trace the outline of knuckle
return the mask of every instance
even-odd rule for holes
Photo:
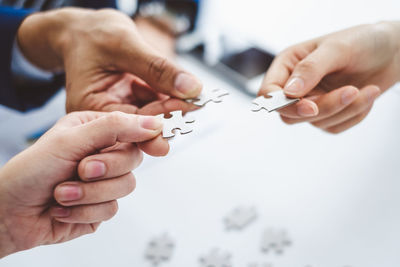
[[[123,112],[119,111],[111,111],[106,117],[107,123],[111,125],[117,126],[123,124],[124,124],[125,120],[125,114]]]
[[[170,68],[169,67],[170,64],[166,58],[160,57],[156,57],[152,59],[151,58],[148,68],[148,74],[150,77],[154,77],[155,81],[157,82],[161,82],[168,77],[170,73],[168,73]]]
[[[297,67],[298,71],[302,73],[315,73],[317,70],[317,63],[314,59],[308,58],[299,63]]]

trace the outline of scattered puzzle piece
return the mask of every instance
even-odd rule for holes
[[[257,214],[255,208],[253,207],[238,207],[233,210],[226,216],[224,220],[225,224],[227,230],[233,229],[240,230],[242,229],[252,222],[257,218]]]
[[[271,228],[267,228],[264,232],[262,236],[261,243],[261,250],[266,253],[272,250],[279,254],[284,252],[285,247],[290,246],[291,242],[286,231],[284,230],[278,230]]]
[[[185,134],[189,133],[193,131],[191,123],[195,121],[194,119],[188,116],[183,117],[181,109],[177,111],[170,112],[170,113],[172,117],[170,118],[165,118],[163,114],[158,115],[163,121],[163,130],[162,134],[164,138],[170,138],[175,136],[175,130],[179,130],[181,134]]]
[[[192,103],[195,105],[200,106],[204,106],[209,102],[219,103],[222,102],[222,97],[229,95],[229,92],[225,90],[221,89],[214,89],[210,91],[207,91],[203,90],[199,97],[195,98]]]
[[[206,255],[200,258],[200,261],[201,267],[232,267],[231,260],[231,256],[229,253],[225,253],[221,252],[217,249],[213,249]]]
[[[293,99],[289,98],[284,94],[283,90],[278,90],[280,91],[274,91],[270,93],[265,97],[264,96],[260,96],[253,100],[253,104],[255,105],[252,110],[252,111],[257,112],[263,109],[268,110],[266,111],[271,112],[287,106],[299,101],[299,99]]]
[[[171,258],[173,250],[175,245],[173,241],[167,234],[164,234],[160,236],[155,238],[149,242],[148,246],[145,253],[146,258],[151,261],[154,266],[156,266],[160,263],[164,261],[168,261]]]

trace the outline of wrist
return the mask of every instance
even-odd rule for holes
[[[7,225],[7,212],[3,205],[1,205],[1,204],[6,203],[6,199],[4,199],[5,195],[6,195],[4,191],[2,190],[5,186],[3,182],[2,181],[4,180],[3,173],[3,169],[0,169],[0,254],[0,259],[4,257],[13,253],[17,252],[17,249],[10,234],[9,229]]]
[[[82,11],[77,8],[65,8],[51,11],[34,13],[26,18],[21,25],[17,34],[17,40],[20,48],[25,57],[31,62],[42,69],[54,71],[58,71],[64,69],[64,54],[65,50],[70,44],[71,34],[70,34],[72,26],[77,20],[76,16],[79,16]]]
[[[400,21],[383,21],[385,22],[380,22],[376,24],[379,25],[383,25],[384,29],[385,27],[389,33],[393,48],[393,65],[394,71],[397,75],[397,82],[399,82],[400,80]]]

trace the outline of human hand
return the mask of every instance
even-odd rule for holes
[[[375,100],[382,92],[386,90],[400,79],[400,23],[394,23],[384,22],[379,24],[358,26],[328,35],[290,47],[277,56],[267,73],[265,77],[259,94],[263,95],[271,91],[283,89],[288,97],[302,97],[300,101],[293,105],[279,110],[281,117],[285,123],[292,124],[302,122],[309,122],[313,125],[331,133],[340,133],[362,121],[368,114]]]
[[[63,118],[32,146],[9,161],[0,171],[0,258],[17,251],[28,249],[41,245],[64,242],[95,231],[101,222],[109,219],[115,215],[118,207],[116,199],[126,196],[135,189],[135,178],[131,172],[142,162],[142,151],[155,156],[165,155],[168,151],[168,144],[160,135],[162,124],[158,117],[133,115],[118,112],[105,113],[99,112],[74,112]]]
[[[75,8],[65,8],[57,10],[39,13],[29,16],[22,24],[18,32],[18,39],[21,49],[26,57],[32,62],[42,68],[51,70],[64,69],[66,73],[67,111],[87,110],[108,111],[118,110],[130,113],[137,113],[139,108],[156,101],[164,101],[171,97],[182,99],[193,98],[200,93],[202,85],[194,76],[176,66],[167,59],[161,56],[144,41],[138,32],[132,19],[115,10],[102,10],[98,11]],[[130,76],[132,81],[129,85],[117,86],[126,75]]]

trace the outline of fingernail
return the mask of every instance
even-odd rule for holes
[[[357,89],[353,87],[349,87],[342,93],[341,97],[341,101],[343,105],[347,105],[351,103],[356,99],[358,94],[358,90]]]
[[[161,118],[154,116],[140,116],[139,119],[139,124],[143,129],[152,130],[157,130],[161,129],[163,124]]]
[[[290,79],[288,83],[285,85],[284,89],[285,93],[289,94],[290,95],[295,95],[304,88],[304,82],[301,78],[297,77],[293,77],[295,78]]]
[[[375,89],[370,89],[368,95],[368,101],[369,101],[371,105],[375,100],[381,93],[381,91],[379,87],[374,86],[373,88]]]
[[[305,117],[310,117],[315,116],[318,114],[318,110],[316,106],[310,103],[302,103],[300,102],[297,106],[297,111],[298,115]]]
[[[55,207],[51,209],[50,214],[52,217],[56,217],[61,218],[69,217],[71,212],[70,209],[69,209],[62,207]]]
[[[73,185],[63,185],[56,188],[56,194],[58,195],[57,200],[60,201],[73,201],[81,199],[83,192],[82,194],[82,190],[79,186]]]
[[[176,90],[182,93],[182,94],[192,96],[190,95],[200,90],[202,86],[200,82],[194,77],[193,76],[186,73],[181,73],[176,77],[174,86]]]
[[[85,178],[89,179],[93,179],[101,177],[105,175],[106,171],[106,167],[104,163],[100,161],[94,160],[86,163],[84,174]]]

